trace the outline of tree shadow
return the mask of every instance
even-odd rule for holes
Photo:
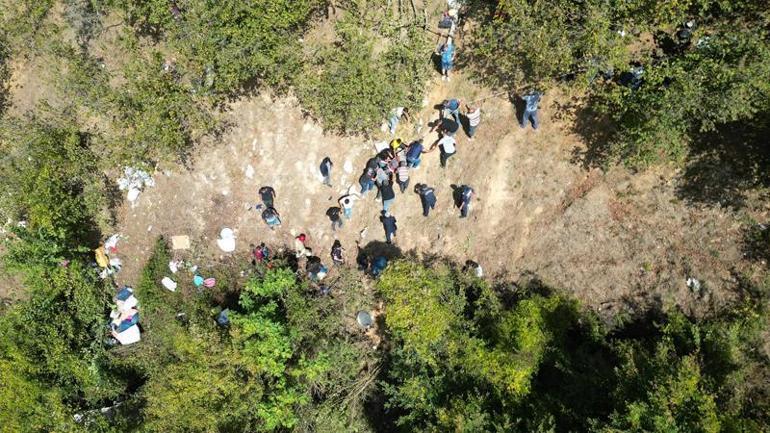
[[[577,147],[572,149],[570,162],[580,166],[586,170],[597,168],[606,168],[611,161],[611,146],[616,132],[616,128],[609,115],[600,112],[596,107],[598,102],[595,96],[591,96],[580,105],[570,102],[563,103],[555,102],[556,112],[555,116],[561,118],[570,117],[574,119],[572,130],[582,138],[586,146],[585,148]]]
[[[509,93],[509,100],[514,108],[515,114],[516,119],[519,124],[520,125],[524,123],[524,114],[526,107],[526,101],[519,95],[513,92]]]
[[[770,187],[770,147],[767,142],[770,135],[770,112],[764,112],[753,121],[744,121],[734,122],[719,126],[716,130],[696,136],[693,140],[688,159],[676,192],[678,197],[691,203],[724,206],[736,209],[746,207],[750,191]]]

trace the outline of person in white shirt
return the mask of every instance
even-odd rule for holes
[[[431,146],[429,151],[433,150],[438,146],[440,150],[440,163],[442,168],[446,167],[447,160],[456,153],[456,141],[453,136],[448,135],[444,135]]]
[[[338,202],[343,211],[344,215],[346,219],[351,219],[354,202],[360,198],[357,194],[348,194],[339,198]]]
[[[468,121],[468,127],[467,134],[470,140],[472,141],[475,134],[477,128],[480,123],[480,115],[481,117],[480,107],[473,107],[469,105],[466,105],[466,117]]]

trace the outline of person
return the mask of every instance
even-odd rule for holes
[[[439,133],[453,137],[454,137],[460,127],[460,124],[452,119],[448,118],[443,118],[440,122]]]
[[[448,37],[446,42],[443,46],[440,52],[441,56],[441,64],[442,80],[446,81],[450,81],[449,72],[452,67],[455,55],[455,49],[452,37]]]
[[[276,226],[280,226],[281,224],[280,216],[277,210],[272,207],[268,207],[263,211],[261,216],[270,229],[274,230]]]
[[[320,167],[320,171],[323,177],[324,177],[323,182],[326,185],[330,187],[332,186],[331,181],[331,172],[333,165],[332,161],[329,157],[325,157],[322,161]]]
[[[461,194],[461,201],[460,206],[461,216],[459,217],[463,218],[467,217],[471,205],[471,201],[475,194],[473,190],[470,186],[466,185],[462,185],[460,188]]]
[[[467,135],[472,142],[477,128],[480,123],[481,115],[480,107],[478,106],[474,107],[466,104],[466,116],[468,123],[468,128]]]
[[[397,170],[397,181],[399,185],[401,193],[404,193],[408,186],[409,182],[409,170],[406,161],[401,161]]]
[[[297,258],[308,257],[312,255],[312,250],[309,248],[307,248],[305,243],[307,238],[306,234],[302,233],[295,238],[294,243],[295,250],[295,254]]]
[[[387,257],[383,256],[377,256],[372,260],[371,269],[371,275],[375,278],[379,277],[386,268],[388,263]]]
[[[521,97],[525,103],[525,109],[520,122],[520,127],[525,128],[527,123],[531,122],[533,129],[537,130],[539,125],[538,114],[538,105],[543,94],[537,90],[533,90]]]
[[[409,167],[417,169],[419,167],[421,160],[421,155],[423,152],[423,139],[421,138],[410,144],[406,153],[406,160]]]
[[[252,254],[253,258],[252,260],[252,264],[255,265],[269,260],[270,251],[266,246],[263,241],[259,246],[252,248]]]
[[[454,118],[455,122],[460,123],[460,114],[461,100],[459,99],[453,98],[451,99],[447,99],[442,102],[442,108],[443,110],[441,114],[442,119],[446,117],[446,113],[450,114]]]
[[[344,255],[345,251],[341,244],[341,242],[336,238],[331,249],[331,256],[334,265],[341,265],[345,263],[345,259]]]
[[[464,272],[473,271],[477,278],[482,278],[484,274],[483,271],[482,267],[476,262],[472,260],[467,260],[464,265],[463,270]]]
[[[382,191],[382,186],[390,181],[390,174],[386,167],[378,167],[375,172],[375,182],[378,188],[377,194],[374,199],[380,199]]]
[[[425,184],[420,184],[418,183],[415,187],[415,191],[420,197],[421,202],[423,210],[423,216],[428,217],[430,210],[435,208],[437,200],[434,189]]]
[[[382,199],[383,211],[389,211],[390,208],[395,199],[395,194],[391,182],[386,181],[380,186],[380,191]]]
[[[377,164],[378,162],[379,167],[386,168],[389,164],[391,160],[396,156],[390,145],[379,152],[376,158]]]
[[[362,174],[359,179],[359,183],[361,187],[361,195],[365,194],[374,187],[375,183],[376,172],[376,168],[367,167]]]
[[[431,146],[430,151],[434,149],[438,146],[440,150],[440,164],[442,168],[446,167],[447,160],[456,153],[456,142],[453,136],[448,135],[444,135]]]
[[[272,208],[274,204],[275,192],[273,188],[269,186],[262,186],[258,192],[265,207],[268,208]]]
[[[395,135],[396,129],[402,118],[409,120],[408,109],[404,107],[396,107],[390,111],[388,120],[388,124],[389,130],[391,135]]]
[[[394,138],[396,139],[391,140],[389,144],[391,149],[392,149],[394,157],[399,150],[402,146],[404,141],[400,138]]]
[[[351,219],[353,206],[354,202],[359,198],[354,192],[353,194],[348,194],[343,196],[339,198],[338,202],[341,208],[346,219]]]
[[[358,240],[356,242],[357,252],[356,261],[358,270],[366,273],[369,269],[370,264],[370,260],[369,256],[364,249],[362,249]]]
[[[391,244],[393,239],[396,235],[397,229],[397,222],[396,218],[387,211],[383,210],[380,219],[381,223],[382,222],[386,237],[386,243]]]
[[[328,268],[322,263],[320,258],[316,256],[308,256],[306,264],[306,271],[310,280],[317,282],[322,281],[328,272]]]
[[[342,228],[343,222],[340,216],[341,211],[341,207],[331,207],[327,209],[326,214],[329,218],[331,222],[332,230],[335,231],[337,227]]]

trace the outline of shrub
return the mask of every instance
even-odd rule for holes
[[[93,218],[105,205],[105,186],[96,166],[96,158],[88,147],[90,137],[77,130],[74,126],[50,124],[38,119],[23,121],[19,119],[8,119],[0,128],[0,148],[5,156],[0,163],[0,185],[5,192],[0,199],[0,216],[11,221],[27,220],[31,232],[46,232],[45,238],[55,238],[69,246],[87,244],[94,230]]]
[[[421,107],[424,85],[428,77],[430,52],[422,29],[411,27],[405,32],[396,32],[388,39],[367,30],[350,14],[335,24],[337,39],[331,46],[311,47],[311,56],[297,85],[298,95],[305,108],[327,128],[347,132],[367,132],[379,125],[392,108],[402,106],[415,110]]]

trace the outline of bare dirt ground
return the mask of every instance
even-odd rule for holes
[[[554,98],[564,97],[556,92],[544,98],[541,129],[519,129],[511,102],[497,98],[485,100],[482,123],[474,142],[458,133],[458,152],[444,170],[439,166],[438,151],[424,155],[421,168],[412,171],[409,191],[398,195],[392,211],[398,220],[397,246],[404,252],[445,256],[459,262],[472,258],[481,264],[488,275],[511,280],[525,274],[571,292],[595,308],[613,310],[654,303],[677,304],[696,311],[731,297],[730,288],[735,284],[729,271],[743,259],[737,246],[741,224],[737,215],[717,207],[696,207],[676,198],[674,174],[650,172],[633,175],[618,167],[607,172],[588,171],[574,161],[574,152],[586,147],[572,130],[571,119],[555,115]],[[326,134],[318,125],[304,118],[296,101],[265,96],[234,102],[225,118],[233,126],[221,141],[201,142],[190,170],[172,166],[156,173],[157,186],[144,191],[133,210],[126,202],[119,212],[118,231],[127,237],[119,248],[126,263],[117,280],[130,284],[135,282],[157,235],[190,235],[193,249],[212,259],[226,256],[215,245],[220,228],[233,227],[237,236],[237,252],[246,253],[253,242],[290,246],[294,235],[307,232],[314,252],[328,262],[331,243],[338,237],[353,260],[356,241],[385,240],[378,218],[382,205],[371,192],[356,204],[352,219],[335,233],[324,212],[349,190],[358,191],[358,179],[367,159],[375,154],[372,140]],[[436,116],[431,107],[446,97],[473,99],[488,92],[474,88],[460,76],[449,84],[436,80],[429,91],[427,106],[420,115],[425,123]],[[272,232],[250,206],[259,202],[257,191],[261,185],[272,185],[277,192],[276,204],[284,225]],[[469,218],[462,221],[452,201],[452,184],[470,184],[478,193]],[[439,201],[436,210],[426,219],[421,214],[420,200],[411,189],[418,181],[435,187]],[[323,186],[318,166],[326,155],[334,162],[333,187]],[[687,277],[697,278],[706,289],[696,293],[685,284]],[[399,133],[405,140],[417,137],[410,125],[402,125]],[[251,165],[254,175],[246,176]],[[429,134],[426,144],[436,138]]]

